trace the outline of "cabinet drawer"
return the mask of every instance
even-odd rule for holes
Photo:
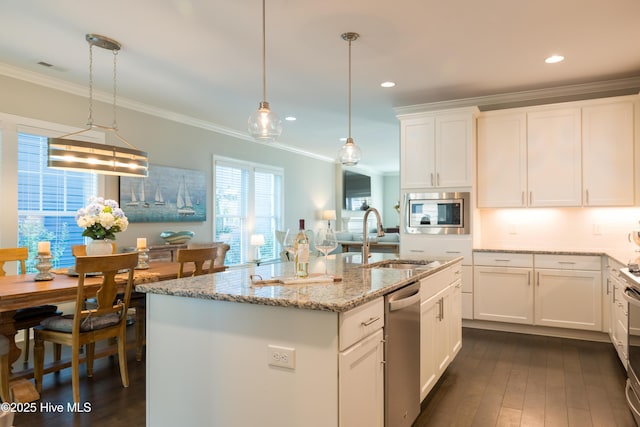
[[[383,298],[379,298],[375,300],[343,313],[339,314],[339,350],[342,351],[384,326],[384,305]]]
[[[517,253],[495,252],[474,252],[474,265],[488,266],[517,267],[529,268],[533,267],[533,255],[529,253]]]
[[[462,267],[461,263],[457,263],[452,266],[444,270],[440,271],[421,280],[421,301],[424,302],[451,284],[462,279]]]
[[[538,268],[564,269],[569,270],[584,270],[601,271],[601,256],[584,256],[562,255],[554,255],[540,254],[542,255],[535,254],[535,267]]]

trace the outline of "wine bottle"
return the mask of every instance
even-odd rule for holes
[[[299,219],[299,230],[296,236],[294,248],[295,258],[295,273],[297,278],[307,278],[309,274],[309,239],[304,229],[305,226],[304,219]]]

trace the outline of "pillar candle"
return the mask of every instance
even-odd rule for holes
[[[147,243],[146,238],[137,238],[137,249],[146,249],[147,247]]]
[[[38,255],[50,255],[50,242],[46,241],[47,242],[38,242],[38,244],[37,251]]]

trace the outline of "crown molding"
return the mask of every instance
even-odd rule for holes
[[[117,105],[121,107],[171,121],[217,133],[232,137],[236,139],[257,143],[248,133],[241,132],[215,123],[172,111],[156,107],[126,98],[118,96]],[[16,79],[79,96],[88,98],[88,87],[16,67],[0,62],[0,75]],[[335,159],[313,153],[285,144],[276,142],[267,144],[272,147],[321,161],[333,163]],[[94,89],[93,99],[102,102],[113,103],[113,93]]]
[[[473,106],[477,106],[482,111],[529,105],[537,105],[582,99],[635,94],[640,93],[640,76],[628,78],[564,86],[483,96],[428,103],[397,107],[393,109],[398,116],[402,115],[440,110],[454,109]]]

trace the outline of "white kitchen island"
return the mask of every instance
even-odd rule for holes
[[[382,425],[384,404],[382,327],[384,319],[380,317],[383,295],[450,266],[460,258],[423,271],[371,268],[362,268],[359,255],[338,254],[329,257],[329,272],[342,277],[342,282],[295,285],[251,285],[251,275],[258,274],[264,278],[291,275],[290,263],[236,269],[214,274],[137,286],[136,290],[147,293],[147,426],[157,427],[182,425],[197,426],[312,426],[325,427],[350,425],[356,414],[360,425]],[[312,261],[311,272],[324,271],[323,258]],[[373,254],[371,263],[396,258],[390,254]],[[274,361],[283,364],[294,364],[293,368],[273,366]]]

